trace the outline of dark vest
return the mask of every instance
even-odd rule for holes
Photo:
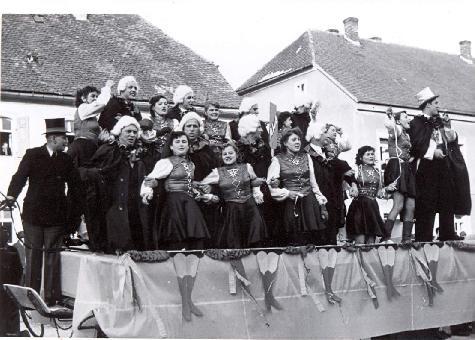
[[[76,110],[74,117],[74,128],[75,138],[83,138],[97,142],[98,137],[100,132],[100,129],[98,121],[96,117],[92,117],[82,120],[79,117],[78,110]]]
[[[225,201],[237,202],[238,203],[243,203],[251,197],[251,193],[250,176],[247,170],[247,164],[234,164],[236,165],[222,167],[218,168],[219,178],[219,187]]]
[[[304,195],[311,193],[310,176],[308,160],[308,157],[306,153],[300,153],[293,156],[289,155],[286,153],[281,153],[275,157],[279,160],[280,166],[280,178],[284,188],[292,191],[296,191]]]
[[[220,146],[224,143],[227,127],[227,123],[223,121],[217,120],[212,120],[208,119],[204,121],[204,134],[205,134],[209,137],[210,145],[214,146],[215,145]]]
[[[173,165],[173,169],[165,181],[165,190],[168,192],[185,192],[191,196],[193,195],[192,188],[192,182],[193,184],[195,166],[192,162],[186,159],[176,156],[171,156],[169,159]]]

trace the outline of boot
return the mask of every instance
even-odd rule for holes
[[[384,225],[384,229],[383,232],[384,234],[380,241],[381,242],[382,242],[390,240],[393,227],[394,227],[395,221],[396,220],[387,219]]]
[[[383,271],[386,285],[387,289],[386,288],[388,300],[391,301],[392,297],[395,297],[400,296],[399,292],[396,290],[393,284],[392,277],[393,279],[393,268],[395,267],[388,265],[384,265],[383,267]]]
[[[270,312],[272,306],[278,310],[282,310],[282,306],[278,303],[273,294],[272,289],[273,284],[275,280],[275,273],[276,272],[272,273],[270,271],[266,271],[266,272],[262,277],[265,296],[265,303],[267,311]]]
[[[327,297],[327,299],[330,304],[341,303],[342,299],[335,294],[333,293],[331,285],[334,272],[334,268],[332,267],[327,267],[323,269],[323,277],[325,289],[325,293]]]
[[[188,287],[187,276],[183,277],[177,277],[180,292],[182,299],[182,313],[184,320],[189,321],[191,321],[191,309],[190,304],[188,298],[188,293],[187,295]]]
[[[428,300],[429,300],[428,304],[431,308],[433,306],[434,296],[434,289],[431,285],[427,284],[426,285],[426,286],[428,294]]]
[[[190,312],[196,316],[201,317],[203,316],[203,314],[199,308],[194,304],[191,298],[191,295],[196,277],[190,276],[191,275],[187,275],[183,278],[186,280],[187,284],[187,292],[186,290],[187,296],[187,300],[189,304],[190,310]]]
[[[411,235],[414,222],[412,221],[404,221],[403,224],[402,237],[401,244],[404,245],[410,245],[412,242]]]
[[[428,261],[428,266],[430,270],[432,278],[431,283],[434,288],[436,292],[440,293],[444,291],[443,290],[441,286],[438,283],[436,279],[436,275],[437,271],[438,263],[437,261]]]

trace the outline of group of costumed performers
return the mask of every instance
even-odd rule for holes
[[[7,200],[12,205],[28,179],[30,183],[24,206],[25,239],[40,248],[57,248],[58,240],[50,226],[66,225],[77,228],[81,219],[86,224],[89,248],[93,251],[111,253],[135,250],[183,250],[318,245],[336,245],[339,229],[346,226],[348,239],[357,243],[371,243],[390,240],[397,215],[403,214],[402,242],[411,242],[414,216],[416,220],[416,241],[432,241],[434,214],[439,213],[439,240],[459,240],[454,230],[454,215],[470,214],[471,205],[467,170],[458,145],[458,138],[447,115],[439,116],[437,97],[427,87],[417,95],[423,114],[410,121],[406,112],[387,112],[389,159],[383,176],[376,166],[375,148],[368,146],[359,147],[356,158],[356,171],[338,156],[352,148],[340,128],[334,124],[319,122],[320,101],[298,103],[294,112],[281,112],[278,117],[278,148],[272,151],[266,124],[259,119],[259,103],[252,97],[243,98],[237,118],[229,123],[220,119],[221,109],[218,102],[206,103],[203,116],[196,112],[193,89],[184,85],[176,87],[172,106],[164,94],[150,98],[150,115],[142,114],[135,103],[139,87],[134,77],[128,76],[119,80],[116,95],[112,95],[112,81],[108,81],[102,89],[87,86],[77,92],[75,120],[75,139],[66,153],[62,152],[66,145],[64,126],[47,129],[45,146],[28,150],[10,184]],[[27,283],[39,291],[38,280],[41,264],[36,253],[30,251],[27,261]],[[392,197],[394,203],[387,219],[383,222],[377,201],[378,197]],[[57,273],[50,267],[59,265],[53,252],[47,256],[47,273]],[[345,200],[347,193],[353,199],[346,214]],[[52,234],[47,236],[36,235],[39,229]],[[68,188],[68,196],[63,195],[65,184]]]

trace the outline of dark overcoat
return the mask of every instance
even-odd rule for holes
[[[105,244],[105,251],[112,252],[118,249],[123,250],[138,249],[136,250],[150,249],[152,241],[148,215],[148,207],[140,202],[140,188],[142,181],[146,175],[146,170],[141,159],[134,163],[135,170],[130,167],[127,150],[114,143],[102,145],[96,152],[91,161],[92,166],[96,169],[97,211],[93,222],[95,230],[101,230]],[[141,235],[140,240],[135,239],[134,235]],[[132,171],[136,171],[135,175],[131,176]]]
[[[410,124],[409,134],[412,146],[410,152],[411,154],[419,163],[416,175],[416,202],[421,205],[434,211],[438,212],[447,210],[455,214],[470,214],[471,207],[470,188],[468,174],[466,166],[458,145],[458,138],[451,142],[448,142],[444,130],[436,120],[425,117],[421,115],[414,118]],[[444,142],[440,147],[447,157],[432,160],[424,159],[424,156],[428,150],[433,131],[438,128]]]
[[[65,225],[65,234],[73,227],[77,225],[83,210],[83,197],[81,181],[78,170],[74,166],[72,158],[64,152],[58,152],[55,157],[51,157],[45,145],[39,147],[28,149],[21,161],[17,171],[12,177],[8,191],[8,195],[17,198],[28,180],[28,189],[23,204],[22,220],[40,226]],[[66,195],[66,184],[68,189]]]

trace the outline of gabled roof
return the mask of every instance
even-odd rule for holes
[[[313,65],[312,52],[316,64],[338,82],[360,102],[407,107],[418,107],[414,95],[426,86],[441,95],[442,108],[452,112],[475,114],[475,64],[469,64],[462,60],[459,56],[417,48],[362,39],[359,47],[347,41],[343,35],[319,31],[309,31],[300,36],[296,41],[277,55],[236,91],[241,95],[263,86],[270,82],[284,79],[290,75],[287,69],[304,69]],[[304,52],[296,61],[294,57],[299,55]],[[268,74],[277,74],[271,79]]]
[[[137,15],[88,15],[88,20],[78,20],[72,15],[48,15],[42,16],[44,22],[35,22],[33,15],[18,15],[2,15],[1,86],[3,91],[31,92],[64,95],[74,95],[77,89],[87,85],[102,87],[107,79],[113,79],[116,84],[121,77],[128,75],[135,75],[140,87],[138,100],[147,100],[156,93],[155,86],[175,88],[182,83],[194,88],[197,104],[204,103],[206,99],[215,100],[228,108],[235,108],[239,106],[240,99],[212,62],[206,60],[187,47],[170,38],[161,30],[147,22]],[[38,53],[37,61],[28,62],[27,54]]]

